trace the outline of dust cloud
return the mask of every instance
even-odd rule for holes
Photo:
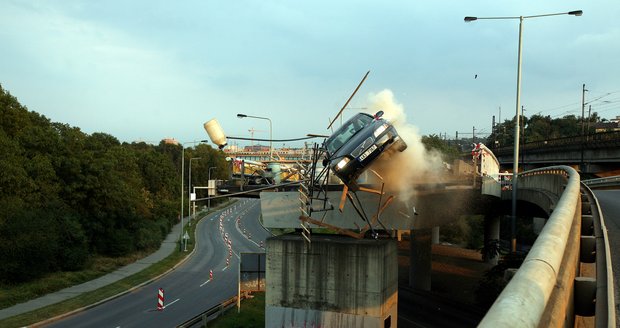
[[[424,146],[418,128],[412,124],[407,122],[407,117],[403,105],[396,102],[392,91],[386,89],[378,93],[369,95],[367,100],[368,104],[368,113],[373,114],[380,110],[384,111],[383,117],[392,123],[401,137],[407,144],[407,149],[401,153],[395,151],[382,156],[372,167],[384,180],[386,189],[399,195],[400,199],[404,201],[415,198],[415,186],[439,183],[446,172],[440,152],[434,151],[427,151]]]

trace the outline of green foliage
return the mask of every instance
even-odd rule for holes
[[[157,248],[178,219],[178,204],[181,192],[178,187],[181,179],[181,146],[168,144],[150,145],[143,143],[123,143],[107,133],[84,134],[79,128],[51,121],[44,116],[28,110],[0,86],[0,197],[0,254],[4,262],[0,269],[0,283],[17,283],[34,279],[58,270],[79,270],[88,265],[92,254],[122,256],[138,251],[149,251]],[[201,157],[192,168],[192,184],[198,186],[207,186],[208,167],[213,167],[212,178],[227,176],[227,167],[223,153],[206,145],[185,149],[186,158]]]
[[[479,215],[473,215],[469,216],[463,216],[449,224],[440,227],[441,240],[447,242],[465,247],[471,249],[478,249],[482,247],[484,242],[483,230],[484,217]]]
[[[240,313],[237,313],[236,307],[228,310],[224,314],[208,324],[209,327],[243,328],[252,327],[258,328],[265,326],[265,292],[259,292],[257,293],[253,293],[253,297],[242,301]]]
[[[511,268],[518,269],[521,265],[526,255],[522,254],[515,254],[511,253],[504,256],[504,258],[499,261],[497,265],[485,272],[484,276],[479,285],[476,291],[476,301],[478,305],[485,309],[488,309],[499,295],[508,282],[504,278],[504,273],[506,270]]]
[[[528,118],[524,116],[521,119],[521,142],[534,142],[581,135],[582,120],[574,115],[568,115],[561,118],[551,118],[551,116],[543,116],[539,114],[535,114]],[[514,143],[514,133],[515,119],[507,120],[498,124],[491,135],[486,139],[486,144],[490,146],[494,144],[500,147],[512,146]],[[589,133],[594,133],[594,123],[602,121],[596,112],[590,118],[583,121],[584,127],[588,128],[589,121]]]
[[[460,157],[460,152],[456,146],[448,144],[448,142],[435,134],[430,134],[432,135],[422,137],[422,142],[427,150],[435,150],[441,153],[444,161],[448,163],[452,163],[456,159]]]

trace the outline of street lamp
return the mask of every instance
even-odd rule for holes
[[[192,190],[191,173],[192,161],[201,159],[201,157],[193,157],[195,158],[190,158],[189,169],[188,186],[188,190],[190,205],[192,201]],[[189,226],[191,226],[191,221],[192,217],[190,214],[189,219]],[[194,204],[194,217],[195,215],[195,202]]]
[[[181,228],[180,237],[181,243],[180,247],[182,251],[182,242],[184,234],[184,157],[185,144],[194,144],[204,142],[204,140],[202,141],[193,141],[181,143],[182,150],[181,181],[181,215]]]
[[[270,135],[270,139],[269,143],[270,153],[269,157],[270,161],[273,157],[272,154],[273,150],[272,145],[272,120],[266,117],[253,116],[244,114],[237,114],[237,117],[240,118],[253,118],[267,120],[269,121]]]
[[[567,15],[580,16],[584,13],[580,10],[567,12],[548,14],[525,16],[488,17],[476,17],[468,16],[464,18],[464,22],[469,22],[486,19],[519,19],[518,57],[517,70],[516,106],[515,124],[514,143],[513,165],[512,200],[511,239],[512,252],[516,252],[516,213],[517,191],[518,163],[519,149],[520,109],[521,68],[522,64],[522,27],[524,19],[544,17],[548,16]]]
[[[215,167],[209,167],[208,172],[208,179],[210,185],[211,182],[211,170],[217,168]],[[208,206],[208,210],[210,210],[210,188],[209,191]],[[208,187],[210,187],[209,185]]]

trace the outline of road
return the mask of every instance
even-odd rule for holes
[[[614,278],[615,288],[616,315],[617,321],[620,317],[618,312],[620,308],[620,226],[620,198],[620,190],[593,190],[595,195],[597,198],[603,214],[608,235],[611,253],[612,266]]]
[[[111,327],[115,328],[132,327],[173,327],[193,317],[237,294],[239,252],[264,252],[260,245],[270,234],[263,228],[258,219],[260,215],[260,202],[255,199],[241,199],[230,207],[213,213],[199,222],[196,230],[197,242],[196,250],[192,257],[177,269],[158,280],[130,293],[50,325],[47,327]],[[159,288],[164,288],[165,308],[161,311],[157,311],[157,296]],[[211,269],[213,273],[213,280],[209,279]],[[230,263],[227,267],[227,258]]]

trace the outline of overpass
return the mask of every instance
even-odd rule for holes
[[[568,166],[555,166],[519,173],[517,198],[519,205],[530,204],[545,213],[547,221],[523,263],[480,323],[480,327],[516,326],[531,327],[546,326],[574,326],[576,316],[593,318],[597,327],[615,327],[616,318],[610,255],[605,223],[596,200],[588,187],[581,183],[578,171]],[[478,188],[453,190],[444,187],[419,193],[416,204],[409,202],[398,202],[382,213],[383,228],[387,230],[410,230],[412,235],[410,285],[420,289],[430,288],[430,229],[446,222],[460,213],[472,213],[481,209],[492,209],[512,197],[511,184],[501,181],[497,172],[485,172],[485,163],[478,165]],[[281,228],[299,224],[299,194],[295,192],[282,193],[260,193],[264,224],[268,227]],[[343,213],[333,211],[321,215],[321,222],[340,226],[349,229],[360,229],[364,222],[344,213],[355,213],[345,206]],[[493,219],[485,223],[485,240],[499,239],[499,223]],[[280,306],[268,314],[281,317],[316,315],[316,312],[307,313],[294,309],[290,313]],[[285,247],[291,247],[291,240],[277,242],[276,246],[280,251],[278,258],[286,257]],[[368,205],[369,209],[378,202],[372,200],[373,195],[366,195],[361,203]],[[287,266],[276,265],[279,271],[304,264],[293,261]],[[314,279],[306,274],[302,280],[305,287],[319,288],[307,281]],[[287,296],[285,303],[294,308],[295,301]],[[303,239],[298,239],[295,249],[303,249]],[[392,300],[387,302],[379,307],[393,308]],[[388,311],[375,314],[387,318],[392,314]],[[303,257],[304,252],[295,251],[295,258]],[[282,304],[283,300],[271,299],[272,304]],[[338,199],[338,192],[333,192],[329,199]],[[346,258],[332,258],[333,261],[350,261]],[[383,299],[391,300],[390,295],[382,295]],[[319,300],[315,300],[303,306],[310,306]],[[389,258],[392,251],[387,251],[385,258]],[[278,287],[290,286],[290,281]],[[384,290],[391,290],[389,286],[383,286]],[[326,251],[325,256],[334,252]],[[391,265],[385,261],[382,265]]]
[[[577,169],[582,173],[593,174],[603,176],[616,175],[620,174],[620,131],[590,134],[586,136],[569,137],[533,142],[526,142],[521,144],[519,162],[524,170],[554,165],[566,165]],[[493,152],[503,167],[511,167],[513,162],[513,146],[494,148]]]

